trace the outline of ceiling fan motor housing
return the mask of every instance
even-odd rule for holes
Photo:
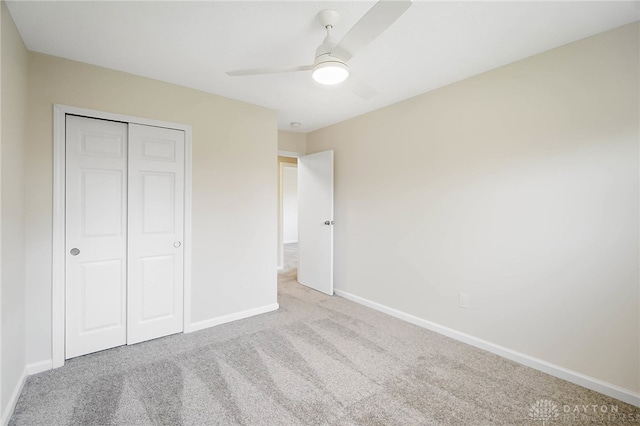
[[[326,35],[322,43],[317,47],[315,56],[316,60],[315,63],[317,64],[320,57],[325,55],[329,55],[335,47],[337,45],[338,41],[331,35],[331,31],[333,27],[333,24],[327,24],[323,26],[326,30]],[[326,12],[333,12],[339,17],[336,11],[329,10],[325,10],[320,13],[320,18],[322,22],[326,21],[322,19],[322,14]]]

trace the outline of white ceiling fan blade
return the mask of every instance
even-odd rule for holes
[[[304,65],[306,66],[290,67],[266,68],[246,69],[226,72],[227,75],[232,76],[244,76],[257,75],[268,74],[281,73],[303,71],[309,70],[313,69],[313,65]]]
[[[376,3],[350,30],[336,46],[332,49],[331,54],[345,61],[351,59],[356,53],[367,45],[381,34],[399,18],[413,4],[412,0],[381,0]]]
[[[352,73],[350,73],[349,77],[345,83],[347,88],[353,93],[359,97],[364,100],[368,100],[372,98],[379,93],[367,83],[358,76]]]

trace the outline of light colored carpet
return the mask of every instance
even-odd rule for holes
[[[398,320],[335,296],[330,297],[296,284],[296,267],[288,267],[279,276],[279,301],[281,308],[277,311],[190,334],[181,334],[127,347],[122,347],[73,359],[62,368],[29,377],[9,425],[441,425],[584,425],[623,424],[621,416],[640,424],[640,412],[637,408]],[[289,256],[295,255],[295,246],[289,246]],[[295,265],[295,260],[288,259],[288,265]]]

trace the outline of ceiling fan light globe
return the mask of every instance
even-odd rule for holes
[[[324,85],[333,85],[338,84],[346,80],[349,75],[349,70],[345,63],[339,62],[324,62],[317,65],[312,72],[312,78],[317,82]]]

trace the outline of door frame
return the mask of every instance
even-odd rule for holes
[[[53,104],[53,233],[52,256],[52,327],[51,331],[52,339],[52,368],[63,367],[65,360],[65,235],[65,198],[66,194],[65,175],[66,149],[66,114],[77,115],[91,118],[130,123],[181,130],[185,132],[185,180],[184,203],[184,271],[183,276],[184,280],[183,295],[184,299],[183,314],[183,333],[191,332],[191,265],[192,231],[192,129],[191,125],[156,120],[127,115],[106,112],[57,104]]]

